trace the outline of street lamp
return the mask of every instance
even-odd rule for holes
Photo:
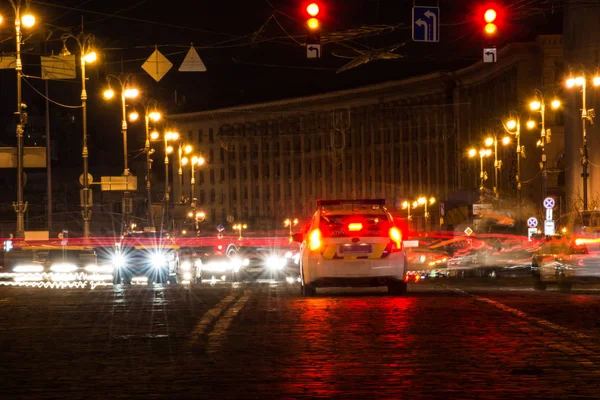
[[[191,177],[190,181],[191,191],[191,197],[190,204],[193,210],[196,206],[195,189],[195,165],[200,166],[204,165],[205,161],[204,157],[198,156],[192,156],[191,160],[187,157],[183,157],[180,163],[184,166],[189,163],[191,167]]]
[[[178,170],[179,180],[179,185],[181,192],[180,199],[180,203],[185,203],[185,198],[183,194],[183,170],[182,168],[183,164],[182,159],[183,161],[183,154],[189,155],[193,150],[193,146],[180,142],[178,152],[179,166]]]
[[[298,225],[299,222],[298,218],[294,218],[292,219],[290,218],[286,218],[284,221],[284,227],[289,227],[289,235],[291,238],[292,234],[292,227]]]
[[[517,195],[519,206],[519,211],[521,204],[521,182],[520,163],[522,156],[524,159],[524,155],[525,149],[520,145],[521,125],[521,116],[511,119],[506,122],[502,121],[503,126],[506,132],[516,137],[517,141],[516,154],[517,152],[517,172],[516,176],[517,190]],[[527,129],[533,129],[535,126],[535,122],[529,119],[526,124]]]
[[[82,123],[83,137],[82,160],[83,158],[83,188],[81,201],[82,209],[82,216],[84,224],[83,233],[83,238],[89,238],[90,234],[90,222],[92,213],[90,209],[88,161],[87,132],[87,100],[85,68],[86,63],[92,63],[96,61],[97,57],[96,53],[92,50],[94,39],[92,35],[81,32],[78,36],[71,34],[63,34],[61,38],[63,42],[63,55],[67,55],[66,40],[73,39],[78,45],[80,52],[81,78]]]
[[[35,23],[35,17],[26,10],[22,16],[21,13],[22,0],[9,0],[15,14],[16,64],[15,68],[17,79],[17,110],[14,114],[17,122],[16,126],[17,148],[17,201],[12,204],[17,215],[16,236],[20,238],[24,237],[24,214],[27,209],[27,203],[23,201],[23,127],[26,117],[22,110],[23,109],[22,98],[22,74],[21,45],[23,41],[21,26],[22,25],[26,28],[32,27]]]
[[[402,204],[402,209],[407,209],[407,214],[408,212],[407,219],[410,221],[412,219],[411,212],[411,203],[408,201],[404,201]]]
[[[570,77],[566,82],[567,87],[571,88],[575,86],[582,86],[582,106],[581,110],[582,126],[582,142],[581,157],[583,193],[583,211],[588,211],[588,191],[587,182],[589,174],[588,171],[588,162],[589,164],[588,154],[586,126],[586,121],[589,121],[591,125],[595,116],[594,109],[587,109],[586,104],[586,83],[587,79],[583,76],[576,77]],[[594,86],[600,86],[600,76],[595,75],[593,78],[592,82]],[[588,222],[584,220],[584,226]]]
[[[126,183],[123,198],[122,208],[125,215],[125,224],[127,224],[128,215],[132,212],[132,205],[129,193],[129,183],[128,178],[130,174],[128,167],[127,138],[127,127],[126,104],[126,99],[128,98],[132,99],[138,97],[140,91],[132,85],[133,75],[108,75],[107,79],[109,87],[103,93],[105,99],[110,100],[116,95],[110,84],[113,81],[119,84],[121,96],[122,120],[122,130],[124,154],[124,170],[123,174],[126,178]]]
[[[106,100],[112,99],[115,95],[115,93],[111,86],[111,82],[113,81],[119,84],[121,96],[122,120],[122,131],[124,151],[124,171],[123,175],[126,176],[130,174],[128,167],[127,146],[127,131],[126,108],[126,99],[132,99],[139,96],[139,90],[133,86],[133,75],[108,75],[107,79],[109,87],[104,91],[103,95]]]
[[[493,191],[496,198],[499,198],[498,181],[499,170],[501,169],[502,164],[502,160],[498,160],[498,140],[497,135],[495,132],[494,135],[495,136],[486,138],[484,143],[486,147],[494,146],[494,186]],[[506,136],[502,138],[502,144],[507,146],[510,142],[510,137]]]
[[[428,220],[429,218],[428,205],[432,205],[435,204],[436,200],[433,196],[428,199],[427,197],[421,197],[417,199],[418,206],[419,205],[423,205],[424,207],[425,228],[426,232],[428,229]]]
[[[237,230],[239,233],[238,239],[241,240],[242,238],[242,229],[247,229],[247,224],[237,224],[232,226],[233,230]]]
[[[203,222],[205,220],[206,216],[205,212],[200,210],[200,211],[193,210],[189,212],[188,213],[188,217],[193,219],[194,220],[195,228],[196,232],[199,228],[199,223]]]
[[[163,223],[168,216],[168,210],[170,198],[169,175],[169,160],[168,155],[173,152],[173,147],[168,143],[171,141],[175,141],[179,139],[179,133],[172,131],[168,131],[164,134],[165,156],[164,162],[165,166],[165,189],[164,200],[163,219]]]
[[[485,188],[484,183],[487,179],[487,172],[484,171],[483,159],[490,156],[492,152],[491,149],[482,148],[478,151],[472,147],[468,152],[470,158],[472,158],[479,154],[480,162],[480,188],[479,186],[480,196],[481,200],[483,200]]]
[[[547,198],[547,170],[546,168],[547,158],[545,150],[545,146],[549,139],[549,132],[546,132],[545,125],[545,116],[546,104],[544,95],[540,90],[536,89],[534,90],[535,98],[530,104],[530,109],[533,111],[540,112],[541,116],[541,138],[539,144],[541,148],[541,161],[540,165],[542,170],[542,176],[543,198]],[[554,98],[550,104],[552,109],[558,109],[561,104],[560,100]]]
[[[150,146],[151,134],[150,133],[150,122],[156,123],[160,121],[163,115],[158,110],[157,104],[156,100],[149,100],[144,107],[145,133],[145,145],[144,150],[146,154],[146,180],[147,202],[147,217],[149,226],[154,227],[154,221],[152,213],[151,181],[151,169],[152,165],[151,155],[153,151]],[[129,118],[132,122],[138,120],[139,114],[135,110],[130,113]],[[158,138],[158,132],[154,131],[153,130],[152,135],[155,135],[154,140]]]

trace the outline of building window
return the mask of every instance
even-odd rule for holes
[[[214,189],[211,189],[210,192],[210,203],[213,204],[216,200],[216,194]]]
[[[209,143],[213,143],[214,141],[214,133],[213,128],[209,128]]]
[[[268,164],[264,164],[263,167],[263,175],[265,178],[269,178],[270,174],[270,168]]]
[[[204,174],[205,176],[204,171],[200,170],[199,172],[198,170],[199,177],[199,181],[198,179],[199,184],[204,184],[205,181]]]
[[[198,142],[201,143],[203,142],[203,131],[204,130],[200,129],[198,131]]]
[[[211,209],[211,215],[210,217],[213,223],[216,222],[216,209],[212,208],[214,209]]]
[[[224,148],[221,147],[220,150],[220,162],[223,163],[225,162],[225,152]]]
[[[244,167],[242,169],[242,179],[245,180],[248,178],[247,169],[248,168]]]
[[[204,190],[201,190],[199,194],[199,204],[204,204],[205,202],[205,194]]]
[[[237,190],[233,190],[232,193],[232,199],[233,201],[237,201]]]
[[[243,145],[242,148],[241,158],[243,161],[247,160],[247,155],[248,149],[246,145]]]
[[[209,152],[209,156],[208,163],[211,164],[213,163],[214,159],[214,153],[213,149],[210,149]]]
[[[246,186],[244,186],[243,191],[243,198],[244,200],[248,200],[248,187]]]
[[[233,168],[229,171],[231,171],[231,178],[233,179],[237,179],[237,169],[235,168]]]
[[[260,187],[256,186],[254,188],[254,197],[255,199],[259,199],[259,188]]]
[[[220,193],[219,204],[224,204],[225,200],[225,194],[223,190],[221,190]]]
[[[225,180],[225,170],[226,169],[222,168],[220,170],[220,183],[223,183]]]
[[[214,169],[210,169],[210,184],[214,185],[215,183],[215,174]]]
[[[265,199],[269,200],[270,198],[270,185],[267,184],[265,188],[265,196],[264,194]]]

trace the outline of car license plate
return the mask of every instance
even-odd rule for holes
[[[356,244],[352,244],[354,245],[345,245],[339,246],[339,254],[347,255],[366,254],[371,253],[372,251],[372,247],[369,243],[369,245],[362,244],[360,245]]]

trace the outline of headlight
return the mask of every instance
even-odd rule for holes
[[[167,265],[167,258],[165,254],[161,253],[156,253],[152,255],[151,262],[154,268],[159,268]]]
[[[50,270],[53,272],[60,273],[64,273],[73,272],[77,270],[77,266],[73,264],[67,263],[59,263],[51,266]]]
[[[426,257],[425,255],[421,255],[419,261],[420,259],[420,263],[424,263],[426,261]]]
[[[211,262],[204,264],[203,269],[204,270],[214,272],[224,272],[231,268],[233,266],[229,263],[224,261],[219,261],[221,262]]]
[[[202,266],[202,261],[200,259],[196,259],[194,262],[194,266],[197,267],[197,268]]]
[[[39,265],[18,265],[13,268],[13,272],[18,273],[28,273],[43,272],[43,266]]]
[[[110,265],[97,265],[91,264],[84,267],[85,271],[92,273],[112,273],[114,268]]]
[[[276,269],[280,270],[284,268],[286,263],[286,259],[276,256],[271,256],[267,258],[266,263],[267,267],[270,269]]]
[[[191,263],[188,261],[184,261],[181,265],[181,269],[184,271],[189,271],[191,268]]]
[[[116,253],[118,254],[114,254],[112,258],[112,265],[117,268],[121,268],[121,267],[125,266],[125,258],[122,254]]]

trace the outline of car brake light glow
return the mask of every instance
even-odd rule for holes
[[[400,231],[397,227],[391,227],[389,231],[389,235],[391,240],[395,243],[398,249],[402,248],[401,247],[402,241],[402,235]]]
[[[311,251],[315,251],[319,249],[321,246],[321,233],[319,229],[314,229],[309,235],[309,248]]]
[[[363,227],[362,223],[350,223],[348,226],[348,230],[353,232],[360,231],[364,228]]]
[[[595,244],[600,243],[600,238],[579,238],[575,239],[575,245],[578,246],[585,244]]]

